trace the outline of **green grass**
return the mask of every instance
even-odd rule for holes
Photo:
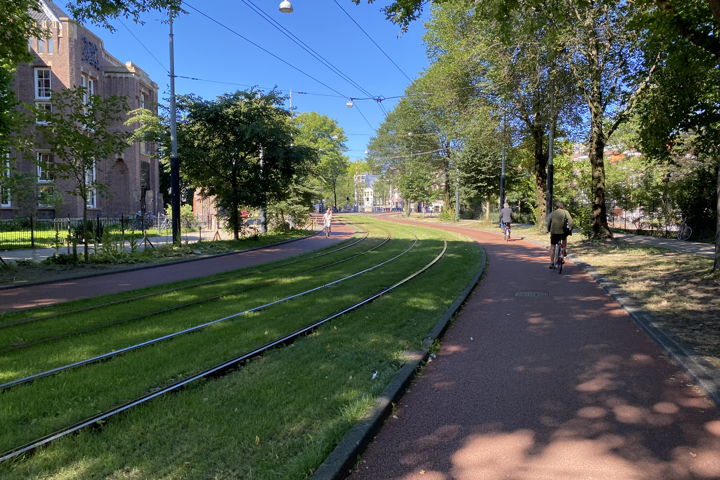
[[[48,262],[39,263],[31,262],[24,262],[20,265],[9,264],[0,266],[0,284],[10,285],[25,284],[34,282],[67,278],[151,264],[156,264],[190,258],[196,258],[200,255],[209,255],[225,253],[266,245],[309,235],[311,231],[299,230],[295,230],[288,232],[272,232],[254,237],[243,238],[239,240],[205,241],[179,246],[163,245],[155,248],[139,249],[133,252],[116,253],[105,255],[101,246],[96,254],[91,254],[89,263],[84,263],[82,254],[78,255],[79,263],[59,264]],[[64,246],[58,253],[67,256],[67,250]]]
[[[0,466],[0,478],[305,478],[322,460],[348,428],[364,412],[402,364],[404,350],[418,348],[432,326],[477,269],[482,254],[478,246],[455,235],[439,231],[391,225],[374,220],[363,220],[369,229],[392,229],[394,240],[381,249],[328,269],[294,277],[283,271],[282,283],[254,291],[252,300],[236,294],[223,302],[163,321],[154,321],[137,330],[111,327],[104,335],[126,340],[181,324],[282,296],[323,283],[342,272],[357,271],[406,247],[415,231],[422,241],[408,254],[382,268],[318,293],[273,306],[265,311],[98,364],[4,392],[0,430],[10,433],[11,440],[1,439],[6,447],[125,399],[129,387],[135,395],[207,365],[232,356],[258,343],[328,314],[388,286],[429,261],[442,249],[442,239],[449,239],[449,253],[429,271],[384,298],[340,318],[289,347],[276,350],[225,377],[199,383],[178,394],[157,400],[109,422],[101,432],[88,431],[63,440],[28,458]],[[51,353],[43,348],[0,371],[20,370],[35,357],[72,356],[94,349],[103,338],[83,335]],[[371,381],[373,370],[381,375]],[[316,257],[309,262],[326,261]]]

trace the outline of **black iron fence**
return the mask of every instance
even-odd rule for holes
[[[32,248],[58,248],[75,244],[81,244],[86,238],[89,243],[101,243],[105,240],[113,241],[137,239],[147,236],[164,236],[171,235],[171,218],[163,215],[122,215],[118,217],[98,217],[88,220],[84,226],[81,218],[67,218],[39,219],[31,216],[14,218],[10,220],[0,219],[0,250]],[[191,231],[200,228],[207,228],[203,218],[191,219],[183,218],[181,227],[185,231]]]

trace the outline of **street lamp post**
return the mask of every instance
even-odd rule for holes
[[[170,129],[171,151],[170,163],[171,175],[171,201],[172,223],[172,235],[173,243],[177,245],[181,244],[180,208],[179,158],[178,156],[177,137],[176,102],[175,89],[174,54],[173,14],[171,12],[169,20],[169,50],[170,60],[169,64],[170,88]]]

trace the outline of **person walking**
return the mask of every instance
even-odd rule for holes
[[[568,235],[570,235],[572,230],[573,222],[571,215],[564,208],[564,203],[556,200],[555,205],[556,209],[549,215],[547,222],[547,228],[550,235],[550,241],[551,245],[550,252],[550,269],[555,268],[555,245],[561,243],[563,251],[566,248]]]
[[[509,205],[508,202],[504,202],[504,208],[501,209],[500,214],[500,219],[501,227],[506,233],[506,238],[509,242],[510,238],[510,232],[512,217],[512,210]]]
[[[333,212],[331,208],[328,208],[323,216],[323,226],[326,238],[330,236],[331,231],[331,227]]]

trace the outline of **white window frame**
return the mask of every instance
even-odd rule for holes
[[[81,77],[81,85],[84,89],[83,96],[83,102],[86,106],[90,100],[90,96],[95,95],[95,80],[88,75],[84,74]]]
[[[44,190],[48,190],[52,193],[55,187],[54,178],[51,177],[47,168],[43,169],[42,165],[45,163],[54,163],[54,155],[50,152],[37,152],[37,162],[36,166],[37,170],[38,207],[43,208],[51,207],[54,205],[42,203],[42,193]],[[47,160],[41,160],[43,156],[47,156]]]
[[[46,110],[52,113],[52,103],[47,101],[36,101],[35,103],[36,107],[40,108],[41,107],[45,108]],[[38,118],[36,118],[36,124],[41,125],[46,125],[50,122],[42,120]]]
[[[37,152],[37,160],[36,164],[37,172],[37,182],[45,184],[54,182],[54,178],[51,176],[49,168],[43,168],[42,165],[45,164],[50,164],[54,163],[54,155],[50,152]],[[42,157],[46,156],[46,158]]]
[[[0,186],[0,208],[8,208],[12,207],[12,196],[9,187]],[[6,156],[5,162],[2,174],[5,178],[10,178],[11,174],[10,163],[10,157],[9,152]]]
[[[35,98],[39,100],[50,100],[52,93],[52,73],[50,68],[34,68],[34,75]],[[42,72],[47,74],[47,78],[41,78],[40,73]]]
[[[93,161],[91,168],[86,170],[85,175],[85,183],[88,188],[88,196],[86,206],[89,208],[97,208],[97,189],[94,187],[90,187],[97,179],[96,161]]]

